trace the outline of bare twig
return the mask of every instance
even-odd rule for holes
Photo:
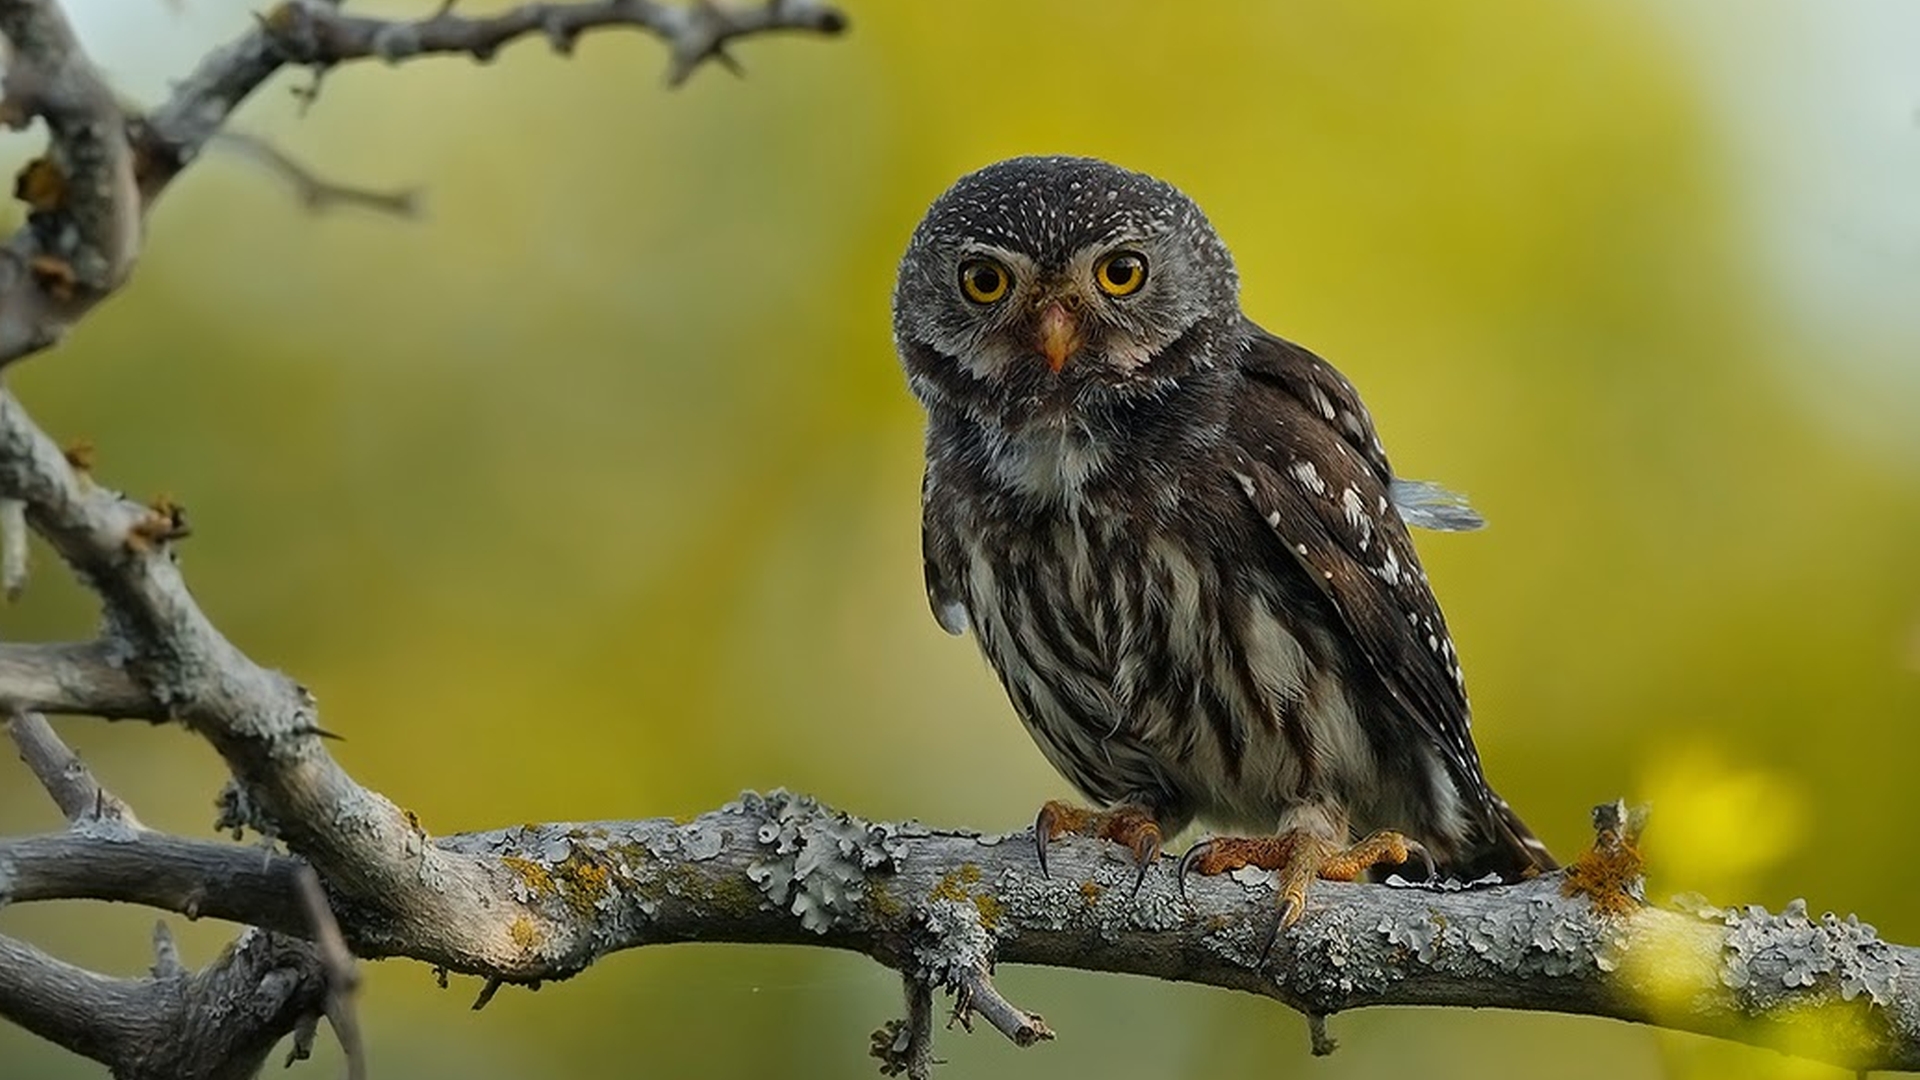
[[[127,837],[88,830],[70,830],[42,836],[0,837],[0,896],[14,903],[71,899],[92,899],[137,904],[194,918],[209,917],[257,925],[295,936],[308,932],[311,924],[300,905],[293,879],[299,860],[254,848],[143,831]]]
[[[24,504],[14,499],[0,499],[0,593],[8,603],[17,601],[25,591],[29,573],[28,529],[25,521]]]
[[[128,669],[127,651],[107,643],[4,643],[0,643],[0,712],[34,711],[60,715],[87,715],[115,719],[133,718],[159,721],[171,718],[171,711],[135,679]]]
[[[910,1080],[929,1080],[934,1059],[932,1055],[933,1021],[932,987],[924,981],[910,976],[904,976],[907,1011],[904,1021],[905,1041],[903,1059],[904,1071]]]
[[[302,866],[295,874],[304,906],[313,929],[313,938],[328,984],[325,1013],[343,1049],[349,1080],[364,1080],[367,1074],[365,1049],[353,1000],[359,985],[359,977],[353,956],[346,943],[318,876],[308,866]]]
[[[1053,1039],[1055,1035],[1038,1014],[1029,1013],[1013,1005],[998,992],[985,969],[976,967],[963,973],[956,996],[954,1017],[971,1031],[970,1016],[976,1014],[986,1018],[990,1025],[1019,1047],[1027,1047],[1039,1042]]]
[[[317,213],[344,207],[354,207],[401,218],[417,217],[420,209],[420,192],[416,189],[381,191],[337,183],[323,179],[268,141],[253,135],[223,131],[216,138],[215,146],[233,151],[265,167],[288,182],[303,206]]]
[[[531,4],[492,16],[461,17],[447,3],[426,20],[404,22],[350,15],[306,0],[287,0],[265,17],[263,23],[294,62],[324,67],[359,58],[376,57],[390,63],[425,54],[465,54],[483,62],[491,59],[501,47],[517,39],[539,34],[560,54],[570,53],[581,33],[598,28],[623,27],[647,31],[667,43],[670,53],[667,83],[676,86],[684,82],[704,61],[713,60],[739,71],[725,48],[738,38],[775,31],[803,31],[833,36],[846,30],[849,21],[838,9],[814,0],[780,0],[754,5],[701,2],[685,7],[645,0],[601,0],[581,3]]]
[[[7,719],[6,727],[21,757],[70,822],[112,822],[130,830],[140,830],[142,826],[129,806],[98,783],[89,769],[61,740],[44,717],[34,712],[15,712]]]
[[[170,929],[164,920],[158,920],[155,924],[152,937],[155,959],[150,972],[157,979],[167,979],[185,976],[189,973],[182,960]]]

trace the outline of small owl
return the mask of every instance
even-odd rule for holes
[[[1241,313],[1233,259],[1196,204],[1168,183],[1094,159],[1026,156],[966,175],[932,205],[904,253],[894,297],[895,340],[911,387],[928,414],[922,530],[926,584],[937,621],[954,635],[971,630],[1041,752],[1096,808],[1048,802],[1035,827],[1042,868],[1048,843],[1072,832],[1124,843],[1146,871],[1168,836],[1198,818],[1237,833],[1198,844],[1180,863],[1179,876],[1257,865],[1278,872],[1284,926],[1298,919],[1314,878],[1345,879],[1419,855],[1450,876],[1517,878],[1556,864],[1486,780],[1471,737],[1466,684],[1443,618],[1411,543],[1407,525],[1470,529],[1480,522],[1464,503],[1435,486],[1396,479],[1370,417],[1347,378],[1310,351],[1265,331]]]

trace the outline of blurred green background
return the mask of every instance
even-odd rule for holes
[[[1747,2],[890,3],[849,0],[849,37],[746,42],[744,82],[712,68],[667,94],[658,44],[625,33],[591,36],[571,61],[523,43],[486,68],[458,59],[337,70],[303,119],[285,74],[243,110],[238,124],[343,180],[429,189],[425,221],[304,214],[274,177],[215,152],[164,197],[134,286],[9,381],[55,437],[92,439],[106,483],[181,499],[197,527],[182,554],[201,601],[237,643],[314,687],[343,763],[444,833],[524,821],[697,813],[745,789],[787,785],[867,816],[1009,830],[1066,789],[1029,744],[971,643],[947,639],[924,610],[916,540],[920,418],[890,353],[888,301],[896,256],[925,205],[960,173],[1016,152],[1092,153],[1175,180],[1206,208],[1239,257],[1249,312],[1334,359],[1363,390],[1401,470],[1469,491],[1493,527],[1420,542],[1465,660],[1490,777],[1558,850],[1581,846],[1590,805],[1617,795],[1653,801],[1651,891],[1859,912],[1891,939],[1920,943],[1910,839],[1920,643],[1920,31],[1910,5]],[[805,950],[685,945],[622,954],[538,995],[512,990],[475,1015],[472,979],[442,993],[421,964],[371,964],[363,1004],[376,1076],[870,1076],[866,1034],[899,1011],[896,977],[865,959]],[[1131,978],[1008,968],[1001,985],[1061,1031],[1058,1043],[1018,1052],[992,1034],[940,1037],[946,1077],[1390,1076],[1682,1077],[1840,1075],[1771,1054],[1594,1019],[1488,1012],[1368,1011],[1335,1019],[1340,1053],[1313,1061],[1300,1018],[1263,999]],[[208,748],[178,730],[66,720],[61,728],[150,824],[207,836],[222,769]],[[231,0],[89,0],[76,9],[115,83],[143,102],[251,16]],[[0,929],[107,972],[144,971],[152,913],[77,904],[0,910]],[[30,597],[2,617],[14,639],[87,635],[94,609],[44,554]],[[0,1076],[96,1076],[92,1066],[0,1025]],[[57,828],[49,801],[12,765],[0,769],[0,832]],[[170,918],[198,964],[234,931]],[[337,1075],[332,1045],[293,1075]],[[38,150],[34,134],[5,140],[10,163]]]

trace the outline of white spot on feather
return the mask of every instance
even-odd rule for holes
[[[1375,573],[1388,585],[1397,585],[1401,579],[1401,569],[1396,550],[1390,545],[1384,545],[1386,552],[1384,563]]]
[[[1328,488],[1312,461],[1297,460],[1287,467],[1289,472],[1303,488],[1316,495],[1324,495]]]
[[[1360,551],[1365,552],[1369,548],[1373,531],[1373,520],[1366,515],[1364,501],[1356,487],[1349,486],[1344,489],[1341,500],[1343,510],[1347,521],[1358,533]]]
[[[1308,388],[1309,401],[1320,413],[1324,419],[1331,421],[1335,419],[1337,412],[1333,403],[1326,393],[1316,384],[1309,383]]]

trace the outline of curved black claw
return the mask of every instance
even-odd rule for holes
[[[1182,856],[1177,865],[1176,872],[1176,886],[1177,894],[1182,902],[1191,904],[1185,889],[1185,883],[1194,863],[1212,851],[1213,840],[1205,840],[1191,846]]]
[[[1424,870],[1423,884],[1432,884],[1438,876],[1437,864],[1428,849],[1422,844],[1409,838],[1407,843],[1409,851],[1409,861],[1417,856]]]
[[[1129,896],[1130,900],[1137,898],[1148,871],[1157,861],[1161,852],[1161,845],[1156,830],[1149,833],[1144,833],[1136,842],[1133,851],[1138,867],[1135,883]]]
[[[1047,849],[1055,820],[1051,806],[1043,806],[1036,818],[1033,831],[1036,853],[1040,871],[1043,877],[1050,877],[1047,859]]]
[[[1265,966],[1271,958],[1271,955],[1281,929],[1289,925],[1297,915],[1294,909],[1294,902],[1289,898],[1280,905],[1277,915],[1271,927],[1260,952],[1260,965]]]

